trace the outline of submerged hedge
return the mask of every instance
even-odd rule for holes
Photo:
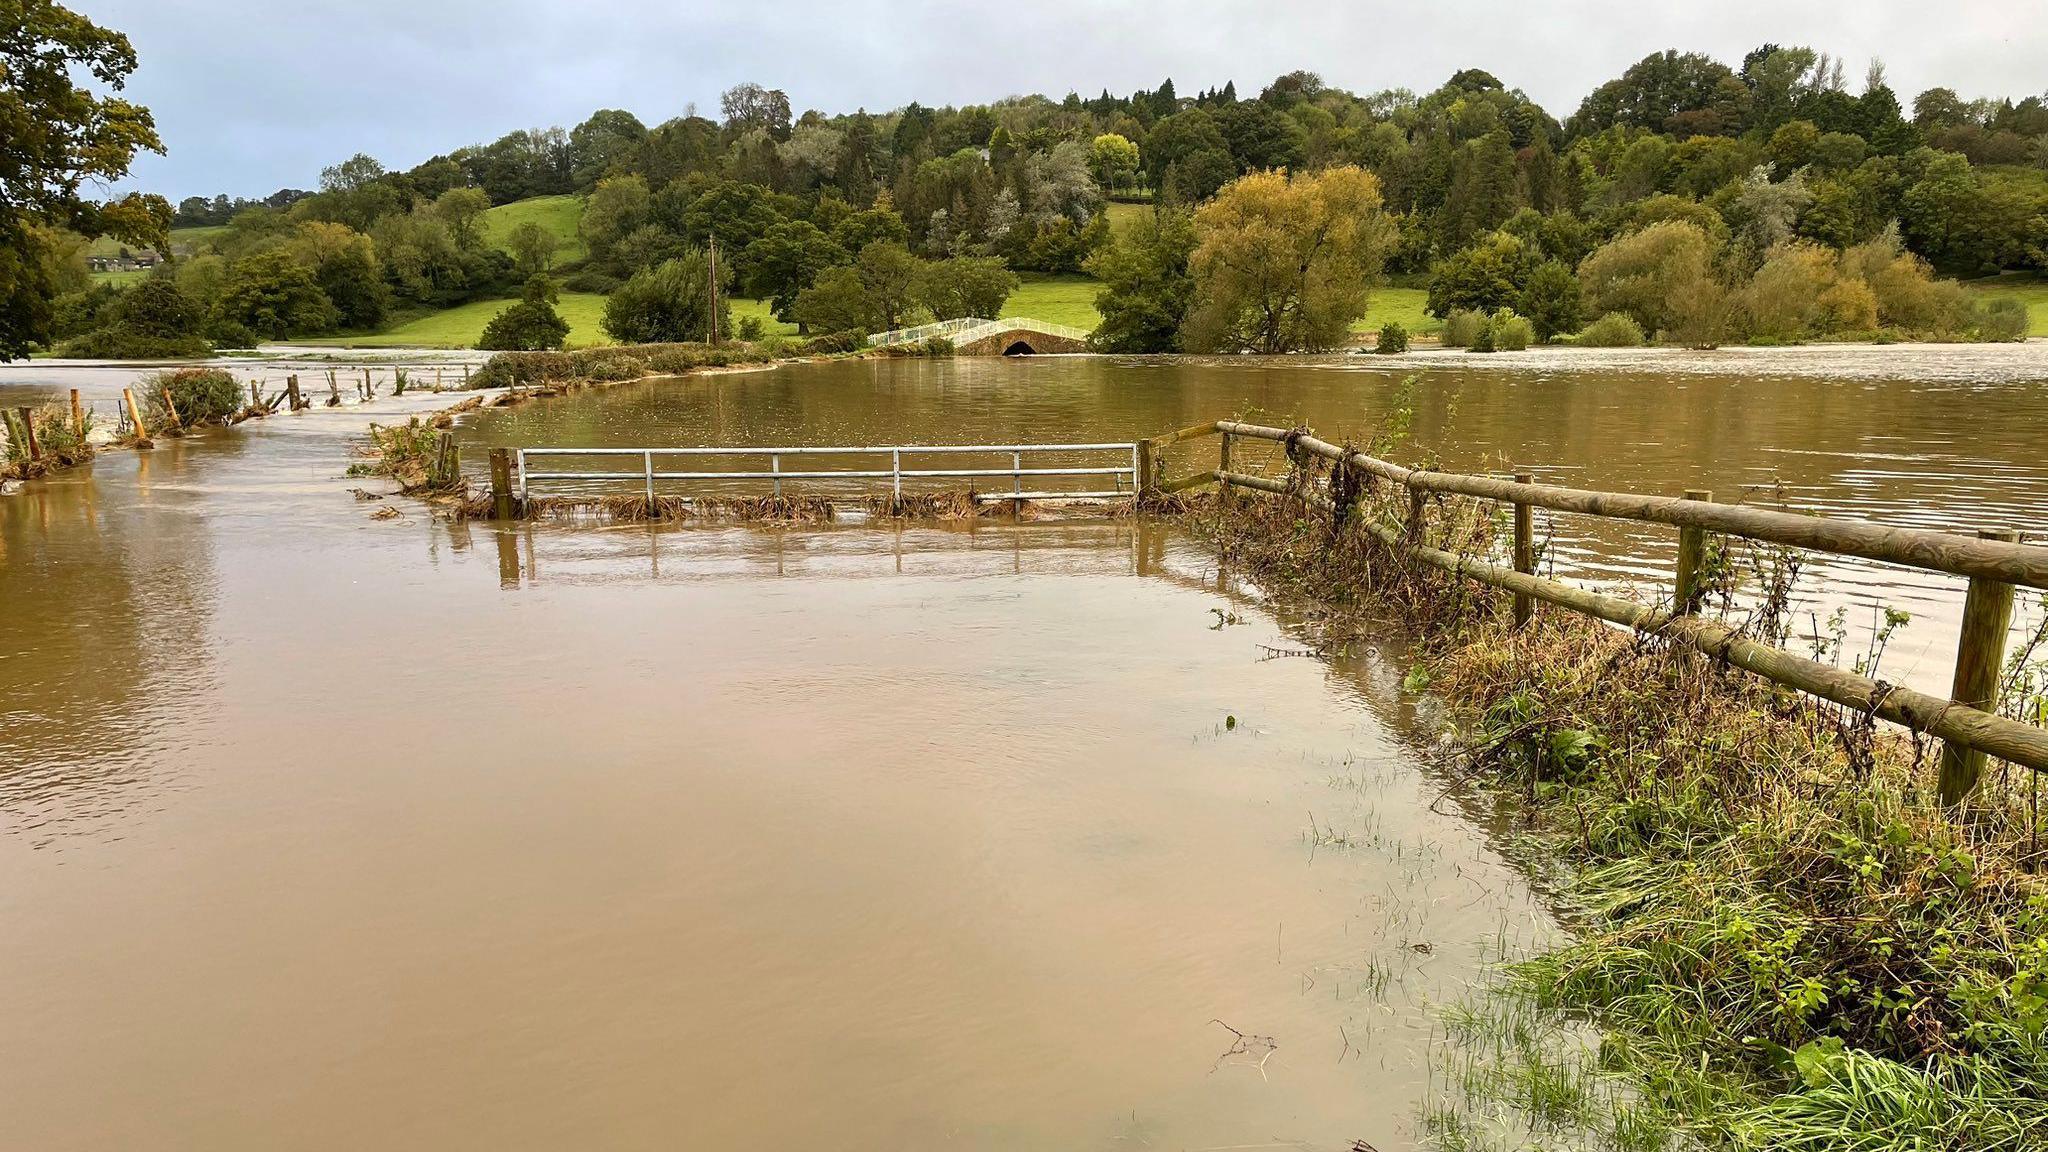
[[[565,352],[506,352],[493,356],[470,381],[473,388],[528,386],[556,382],[610,382],[636,379],[651,375],[675,375],[701,369],[763,364],[805,356],[831,354],[856,350],[860,344],[839,334],[808,341],[771,338],[750,343],[713,346],[702,343],[645,344],[610,346]]]

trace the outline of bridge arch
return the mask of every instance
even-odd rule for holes
[[[1011,343],[1003,350],[1002,355],[1006,357],[1036,355],[1036,350],[1030,343],[1023,339],[1018,339]]]

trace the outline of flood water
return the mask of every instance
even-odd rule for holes
[[[0,1146],[31,1148],[1030,1148],[1413,1147],[1442,1005],[1486,984],[1488,959],[1556,931],[1487,828],[1416,761],[1397,652],[1367,649],[1334,663],[1299,657],[1296,634],[1172,527],[1126,520],[800,529],[447,525],[403,500],[358,502],[341,472],[363,423],[438,405],[411,395],[366,409],[320,409],[103,460],[0,501]],[[1798,374],[1743,380],[1618,364],[1605,378],[1461,368],[1421,356],[1415,442],[1464,467],[1505,455],[1554,479],[1653,491],[1785,480],[1801,502],[1917,523],[2044,522],[2043,373],[2031,345],[1999,381]],[[483,415],[463,431],[472,444],[1120,440],[1234,412],[1362,435],[1380,418],[1397,380],[1383,363],[1167,365],[1053,358],[1037,362],[861,363],[631,386]],[[1587,537],[1575,554],[1596,565],[1611,543]]]
[[[983,444],[1126,441],[1224,417],[1312,429],[1329,441],[1367,443],[1404,409],[1413,416],[1397,459],[1457,471],[1532,471],[1539,483],[1671,496],[1706,488],[1718,499],[1953,532],[2007,527],[2038,543],[2048,535],[2048,341],[2016,345],[1825,347],[1711,352],[1554,350],[1487,357],[1456,352],[1295,360],[1075,358],[851,362],[617,388],[486,414],[465,431],[477,445],[584,446]],[[1804,563],[1805,633],[1826,632],[1825,616],[1843,607],[1849,656],[1861,651],[1881,607],[1905,609],[1914,619],[1892,637],[1882,670],[1887,677],[1946,694],[1964,582],[1952,576],[1814,555]],[[1664,527],[1539,513],[1538,541],[1557,574],[1668,596],[1677,533]],[[1172,449],[1170,474],[1215,467],[1217,440],[1208,437]],[[1234,465],[1285,468],[1275,444],[1238,445]],[[1001,454],[968,466],[1009,466]]]

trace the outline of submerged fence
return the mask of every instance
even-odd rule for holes
[[[1974,789],[1988,753],[2039,772],[2048,772],[2048,730],[1995,714],[2016,585],[2048,590],[2048,548],[2019,543],[2016,532],[1989,529],[1975,537],[1716,503],[1708,491],[1690,490],[1681,499],[1538,485],[1527,472],[1509,479],[1411,469],[1318,439],[1306,431],[1219,420],[1139,442],[1140,490],[1172,493],[1208,484],[1277,494],[1328,507],[1331,499],[1298,482],[1243,473],[1232,467],[1236,440],[1271,441],[1407,489],[1407,522],[1399,527],[1367,520],[1362,527],[1405,556],[1513,593],[1517,623],[1527,622],[1537,600],[1635,629],[1664,635],[1785,686],[1943,739],[1939,792],[1945,803],[1956,803]],[[1948,573],[1969,579],[1950,699],[1871,679],[1750,639],[1735,628],[1697,615],[1708,533]],[[1673,601],[1668,607],[1653,607],[1535,575],[1533,508],[1602,518],[1663,524],[1679,530]],[[1513,567],[1432,547],[1425,543],[1427,499],[1431,492],[1506,503],[1514,508]],[[1160,451],[1174,443],[1220,436],[1218,467],[1167,481],[1160,476]]]
[[[1330,508],[1331,497],[1304,484],[1299,472],[1281,480],[1235,469],[1235,443],[1252,439],[1286,446],[1290,458],[1318,457],[1408,492],[1407,522],[1396,525],[1365,518],[1359,526],[1402,555],[1512,593],[1517,624],[1528,622],[1538,601],[1674,640],[1787,687],[1942,739],[1940,792],[1944,802],[1957,803],[1977,785],[1987,755],[2048,773],[2048,730],[1995,713],[2016,586],[2048,590],[2048,548],[2020,543],[2015,532],[1989,529],[1976,537],[1713,502],[1711,491],[1663,498],[1538,484],[1524,471],[1512,479],[1411,469],[1318,439],[1306,430],[1217,421],[1129,443],[808,447],[560,448],[493,449],[491,456],[494,514],[508,519],[527,504],[532,485],[636,485],[652,503],[658,489],[714,482],[769,484],[780,497],[786,482],[887,482],[900,502],[905,480],[967,480],[974,501],[1143,499],[1206,485],[1267,492]],[[1946,699],[1860,675],[1750,638],[1737,628],[1699,615],[1709,533],[1963,576],[1969,581],[1950,696]],[[1656,523],[1677,529],[1678,550],[1672,602],[1656,607],[1536,575],[1532,512],[1535,508],[1613,520]],[[1425,533],[1430,493],[1497,502],[1513,508],[1512,566],[1429,546]],[[1219,436],[1218,467],[1169,480],[1162,476],[1162,451],[1176,443]],[[766,462],[767,468],[690,469],[675,465],[709,458]],[[1025,487],[1043,478],[1079,478],[1109,485],[1068,490]],[[954,461],[976,455],[1008,457],[1007,466],[936,466],[933,457]],[[1043,462],[1044,454],[1093,454],[1103,458],[1092,463]],[[596,459],[592,468],[538,467],[540,461]],[[834,458],[860,460],[867,466],[825,467]],[[1008,480],[1008,490],[981,488],[986,480]]]
[[[507,486],[514,484],[522,504],[530,497],[532,483],[611,484],[636,481],[651,502],[660,484],[674,487],[713,482],[767,482],[779,497],[786,482],[888,481],[895,497],[902,498],[904,480],[966,480],[976,501],[1121,499],[1135,496],[1139,464],[1136,442],[1076,444],[634,448],[527,448],[494,450],[494,488],[499,484],[498,454],[509,452]],[[766,462],[766,469],[687,469],[675,463],[718,458]],[[925,459],[1008,456],[1008,466],[936,466]],[[601,465],[630,460],[637,468],[542,468],[537,461],[592,459]],[[1054,478],[1078,478],[1107,487],[1044,490],[1024,485]],[[1083,464],[1038,461],[1027,468],[1026,457],[1052,454],[1098,458],[1098,462]],[[982,489],[978,481],[1008,479],[1009,489]],[[833,460],[871,461],[868,467],[830,467]],[[808,465],[785,470],[785,459]]]

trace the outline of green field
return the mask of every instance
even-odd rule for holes
[[[500,299],[474,302],[446,310],[408,316],[381,332],[369,335],[311,337],[291,343],[359,348],[427,347],[432,348],[473,348],[489,321],[514,301]],[[573,348],[613,343],[600,326],[606,297],[597,294],[563,292],[557,304],[558,311],[571,325],[568,344]],[[762,320],[768,333],[794,334],[795,326],[776,321],[765,301],[737,298],[730,300],[735,321],[754,315]]]
[[[485,215],[485,235],[491,244],[509,253],[508,243],[512,231],[524,223],[535,222],[555,235],[562,244],[554,256],[558,265],[581,261],[587,257],[587,250],[577,230],[583,213],[584,202],[576,196],[563,195],[532,198],[492,208]]]
[[[729,300],[735,324],[749,317],[757,318],[763,323],[763,332],[771,334],[794,335],[797,331],[796,325],[778,320],[774,316],[767,301],[732,296]]]
[[[1002,310],[1002,317],[1021,317],[1092,330],[1101,322],[1093,301],[1100,288],[1099,282],[1088,276],[1021,273],[1022,286],[1009,299]]]
[[[1094,301],[1101,285],[1091,277],[1071,275],[1056,276],[1022,273],[1023,287],[1004,305],[1004,317],[1025,317],[1092,330],[1101,322]],[[1367,315],[1352,326],[1355,333],[1375,332],[1387,322],[1398,321],[1412,334],[1433,334],[1441,330],[1441,322],[1424,312],[1426,293],[1423,289],[1383,287],[1371,290]]]
[[[489,321],[515,301],[501,299],[473,302],[450,309],[407,317],[383,331],[372,335],[313,337],[291,343],[363,348],[420,347],[443,348],[473,348]],[[562,293],[556,308],[570,324],[570,346],[586,346],[608,342],[600,326],[605,297],[587,293]]]
[[[1443,323],[1424,311],[1427,294],[1425,290],[1416,288],[1379,287],[1370,292],[1367,314],[1352,326],[1353,333],[1375,333],[1387,322],[1399,322],[1411,335],[1439,333]]]
[[[152,272],[147,269],[131,269],[131,270],[95,272],[89,274],[93,284],[110,284],[117,288],[125,288],[150,276]]]
[[[489,320],[511,303],[510,299],[475,302],[443,311],[405,316],[387,330],[372,335],[311,338],[298,343],[370,348],[411,347],[473,348]],[[1024,273],[1021,286],[1001,310],[1004,317],[1024,317],[1093,331],[1101,320],[1093,302],[1101,284],[1088,276]],[[1356,333],[1374,332],[1387,321],[1400,321],[1412,334],[1436,333],[1442,325],[1422,311],[1426,293],[1413,288],[1379,288],[1372,291],[1368,315],[1353,327]],[[571,323],[570,347],[586,347],[610,342],[600,325],[605,297],[596,294],[564,292],[558,310]],[[730,300],[735,323],[750,317],[761,319],[766,333],[795,335],[795,326],[775,320],[766,301],[735,297]],[[2048,297],[2048,285],[2036,285],[2036,290]]]
[[[1111,232],[1113,236],[1121,237],[1128,233],[1136,223],[1150,215],[1154,209],[1148,204],[1116,202],[1109,202],[1105,206]]]
[[[2033,337],[2048,337],[2048,278],[2034,273],[2009,273],[1965,283],[1975,295],[1983,298],[2007,297],[2017,299],[2027,306],[2029,313],[2029,335]]]

